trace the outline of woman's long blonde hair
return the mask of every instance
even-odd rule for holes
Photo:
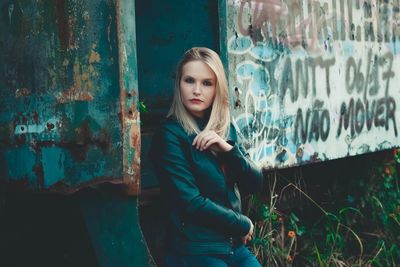
[[[217,79],[216,88],[216,93],[211,108],[209,120],[204,130],[213,130],[221,137],[225,138],[229,128],[230,122],[229,95],[227,81],[222,63],[217,53],[210,49],[203,47],[194,47],[185,52],[185,53],[178,65],[175,83],[174,94],[171,107],[168,113],[167,117],[171,116],[175,116],[188,135],[194,134],[198,134],[200,131],[192,115],[187,111],[182,102],[181,96],[180,81],[182,77],[182,69],[185,64],[191,61],[201,61],[210,67],[215,74]]]

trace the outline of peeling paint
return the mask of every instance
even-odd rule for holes
[[[140,129],[138,124],[139,114],[137,110],[138,100],[138,94],[128,93],[132,96],[128,98],[127,88],[131,88],[129,84],[135,84],[137,89],[137,78],[136,67],[132,69],[131,65],[136,66],[136,57],[135,50],[131,48],[128,51],[127,46],[132,47],[134,38],[127,38],[127,33],[135,34],[135,27],[134,23],[128,22],[132,19],[125,16],[121,16],[122,10],[130,10],[128,13],[134,14],[134,5],[123,2],[124,7],[120,6],[121,2],[117,0],[117,14],[116,18],[117,22],[118,43],[119,51],[118,55],[119,59],[119,68],[120,74],[119,78],[120,90],[120,98],[122,114],[123,144],[123,165],[124,173],[123,178],[128,187],[126,190],[127,193],[137,195],[140,191]]]
[[[22,134],[35,133],[41,133],[45,131],[49,131],[56,130],[55,126],[58,125],[60,128],[62,125],[61,121],[55,118],[51,119],[50,119],[46,122],[40,125],[41,124],[29,125],[18,125],[15,127],[14,134],[18,135]]]
[[[100,57],[99,52],[98,54],[95,50],[96,46],[96,44],[94,44],[93,43],[92,48],[91,54],[89,59],[89,63],[100,62]]]
[[[21,96],[27,97],[31,95],[31,90],[28,88],[20,88],[22,89],[17,89],[15,92],[15,97],[18,98],[23,97]]]
[[[76,58],[73,66],[74,78],[74,83],[69,90],[65,90],[61,93],[59,93],[57,99],[57,103],[67,103],[75,101],[93,101],[95,91],[98,91],[98,87],[94,85],[93,79],[97,79],[99,77],[99,73],[95,69],[93,64],[100,62],[100,56],[95,50],[97,44],[93,44],[91,52],[89,57],[88,55],[88,65],[83,64]]]
[[[116,18],[117,10],[114,1],[100,1],[95,4],[77,0],[62,0],[50,5],[45,1],[22,2],[14,3],[14,8],[6,4],[6,20],[0,20],[0,28],[5,30],[0,32],[0,61],[5,63],[0,75],[0,96],[3,100],[0,110],[0,128],[2,135],[2,146],[0,158],[0,166],[6,166],[3,179],[15,190],[45,191],[63,193],[70,193],[85,187],[105,182],[124,183],[122,126],[119,117],[122,106],[117,106],[121,95],[116,89],[119,85],[118,39]],[[128,114],[130,108],[124,107],[127,123],[139,123],[139,114]],[[132,50],[126,50],[128,62],[134,62],[129,58]],[[135,148],[128,147],[133,159]],[[136,100],[135,96],[129,104],[133,105]],[[136,84],[126,88],[137,88]],[[108,36],[99,37],[102,32]]]

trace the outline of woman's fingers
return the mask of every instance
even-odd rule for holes
[[[207,143],[208,143],[211,138],[213,138],[213,132],[207,132],[202,136],[201,141],[199,145],[199,149],[202,150],[206,149],[204,148]]]
[[[213,131],[206,131],[198,134],[194,139],[192,145],[194,146],[201,151],[208,149],[209,149],[215,152],[226,152],[232,149],[232,145],[229,144],[223,139]]]
[[[212,131],[208,131],[206,132],[202,132],[196,136],[192,144],[194,147],[195,145],[197,149],[204,150],[208,148],[209,146],[218,141],[220,137],[214,132]]]
[[[204,150],[208,149],[213,144],[218,142],[219,138],[218,136],[208,135],[206,136],[204,136],[201,143],[199,147],[201,151]]]
[[[202,147],[201,146],[202,150],[206,150],[207,149],[212,145],[218,142],[219,141],[219,137],[215,136],[217,137],[212,137],[206,141]]]
[[[195,146],[197,147],[195,148],[199,148],[200,146],[203,141],[204,136],[209,132],[202,132],[198,134],[195,138],[192,145]]]

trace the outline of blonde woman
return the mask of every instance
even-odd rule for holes
[[[219,56],[212,50],[202,47],[194,47],[186,52],[178,66],[173,101],[166,119],[154,136],[150,153],[157,175],[168,216],[166,253],[165,262],[166,266],[205,266],[209,267],[220,266],[260,266],[255,257],[245,246],[251,238],[253,231],[253,225],[250,219],[241,213],[241,204],[240,193],[247,194],[261,190],[263,178],[261,170],[250,161],[238,142],[236,131],[230,122],[229,95],[224,69]]]

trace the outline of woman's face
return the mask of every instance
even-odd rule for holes
[[[210,67],[201,61],[190,61],[182,67],[182,76],[180,82],[180,86],[182,103],[191,114],[199,118],[203,118],[206,110],[212,105],[215,96],[216,88],[216,84],[217,80],[215,74]]]

